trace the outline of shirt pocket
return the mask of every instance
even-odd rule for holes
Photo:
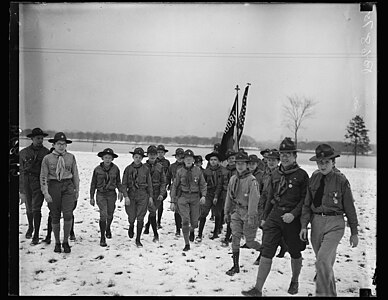
[[[50,163],[49,166],[49,170],[55,172],[56,170],[56,168],[57,164],[55,163]]]
[[[342,199],[343,195],[342,195],[341,191],[335,190],[333,191],[329,191],[326,196],[324,201],[324,205],[333,210],[338,211],[338,210],[342,210],[343,207],[342,203]]]

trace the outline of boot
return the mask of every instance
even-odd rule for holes
[[[40,211],[38,212],[34,212],[33,214],[34,232],[32,239],[31,245],[37,245],[39,242],[39,232],[41,220],[41,213]]]
[[[254,287],[249,290],[247,291],[241,291],[242,295],[246,296],[255,297],[262,297],[262,292],[257,289]]]
[[[65,253],[69,253],[71,252],[71,248],[68,243],[69,242],[65,242],[63,243],[62,244],[63,249],[64,247],[64,251]]]
[[[64,231],[63,244],[69,243],[68,242],[68,241],[70,233],[71,228],[72,220],[66,221],[64,219],[63,230]]]
[[[104,247],[108,246],[107,245],[105,238],[105,234],[107,223],[106,221],[101,221],[100,219],[99,223],[100,231],[101,238],[100,236],[100,246]]]
[[[150,216],[148,216],[148,221],[145,226],[145,228],[143,234],[149,234],[150,220]]]
[[[260,260],[260,264],[258,269],[257,278],[256,280],[255,289],[262,293],[262,289],[264,284],[271,269],[272,263],[272,259],[264,257],[261,257]]]
[[[75,241],[76,239],[74,232],[74,214],[72,217],[72,222],[70,232],[70,240]]]
[[[157,236],[158,236],[157,228],[156,215],[151,217],[150,216],[150,221],[153,232],[154,233],[154,237]]]
[[[232,257],[233,259],[233,267],[226,272],[227,275],[232,276],[235,274],[240,272],[239,263],[239,251],[235,252],[234,251]]]
[[[158,229],[162,228],[161,224],[161,220],[163,211],[163,201],[162,201],[157,211],[157,227]]]
[[[107,225],[106,227],[105,234],[106,238],[110,239],[112,238],[111,229],[110,227],[113,219],[109,219],[108,217],[107,221]]]
[[[61,244],[60,243],[56,243],[55,245],[54,252],[59,253],[61,253]]]
[[[299,276],[302,266],[302,257],[301,257],[297,259],[291,258],[291,264],[292,276],[290,285],[288,291],[289,294],[293,295],[298,293],[298,280]]]
[[[129,238],[133,238],[134,236],[134,226],[133,224],[129,224],[128,233]]]
[[[189,241],[193,242],[194,240],[194,230],[193,230],[191,231],[190,232],[189,237]]]
[[[52,226],[51,222],[52,224],[52,219],[50,215],[48,216],[47,229],[47,234],[44,240],[42,241],[45,242],[46,244],[50,244],[51,242],[51,238]]]
[[[139,222],[138,220],[137,225],[137,234],[135,242],[136,240],[136,246],[139,247],[143,247],[142,243],[140,242],[141,234],[143,227],[143,222]]]
[[[215,219],[215,225],[213,233],[213,235],[209,238],[213,240],[214,239],[220,237],[218,236],[219,230],[219,217],[216,216]]]
[[[25,237],[28,239],[32,238],[32,234],[34,230],[33,223],[33,213],[27,213],[28,225],[28,229],[26,233]]]
[[[199,224],[198,235],[196,239],[199,242],[203,241],[202,240],[202,235],[204,227],[206,222],[206,218],[201,217],[199,220]]]
[[[187,251],[190,250],[190,244],[186,244],[183,250],[183,251]]]

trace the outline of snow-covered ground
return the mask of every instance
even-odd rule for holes
[[[30,245],[30,240],[26,240],[27,221],[24,204],[20,206],[19,217],[20,295],[151,295],[176,296],[180,295],[201,296],[241,296],[241,291],[252,287],[255,283],[258,266],[252,265],[259,253],[251,249],[241,249],[240,260],[240,273],[230,277],[224,273],[232,266],[231,248],[222,248],[220,239],[210,240],[209,237],[214,227],[214,223],[208,219],[204,231],[204,240],[200,243],[192,243],[190,252],[183,252],[184,242],[183,237],[175,237],[174,214],[169,209],[169,196],[164,202],[164,211],[162,221],[163,228],[159,230],[160,242],[152,243],[153,234],[150,228],[150,235],[142,235],[143,248],[137,248],[134,240],[127,237],[128,223],[123,202],[117,201],[112,228],[112,239],[107,239],[108,247],[99,247],[99,214],[97,205],[93,208],[89,203],[89,188],[93,169],[102,161],[95,153],[71,151],[76,156],[81,180],[78,206],[74,212],[76,241],[70,241],[71,253],[54,253],[54,236],[50,245],[42,243],[35,246]],[[348,178],[352,188],[360,225],[358,248],[350,248],[349,243],[350,229],[346,228],[345,234],[338,248],[336,262],[334,266],[338,296],[352,296],[359,297],[359,288],[371,288],[374,295],[376,287],[372,285],[372,278],[376,264],[376,169],[340,169]],[[263,291],[265,296],[290,296],[287,291],[291,275],[290,258],[288,252],[284,258],[275,258]],[[313,279],[315,272],[315,259],[311,244],[303,253],[303,266],[300,277],[299,294],[294,296],[305,296],[316,293]],[[119,166],[122,175],[126,166],[132,162],[131,154],[122,154],[113,162]],[[45,202],[42,211],[41,240],[46,236],[48,209]],[[301,165],[310,175],[316,169],[314,165]],[[257,239],[261,242],[261,230],[257,231]],[[167,157],[172,162],[176,159]]]

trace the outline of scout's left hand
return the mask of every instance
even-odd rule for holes
[[[151,205],[153,205],[153,201],[152,197],[149,197],[149,205],[153,206]]]
[[[218,200],[219,199],[215,198],[213,200],[213,205],[216,205]]]
[[[161,195],[159,195],[157,199],[158,201],[162,201],[163,200],[163,196]]]
[[[353,247],[351,248],[357,247],[359,239],[358,241],[358,235],[356,234],[352,235],[350,237],[350,245]]]
[[[289,213],[285,213],[285,214],[281,216],[284,222],[287,223],[291,223],[294,219],[294,218],[293,214]]]
[[[201,205],[205,204],[205,200],[206,202],[205,197],[201,197],[200,199],[200,203]]]

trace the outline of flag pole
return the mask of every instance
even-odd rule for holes
[[[235,89],[236,91],[237,104],[236,113],[236,120],[235,125],[236,123],[235,127],[236,125],[235,131],[237,135],[236,134],[237,144],[237,152],[239,149],[238,132],[238,119],[239,113],[238,106],[239,108],[238,99],[238,92],[240,89],[238,85],[237,84]]]

